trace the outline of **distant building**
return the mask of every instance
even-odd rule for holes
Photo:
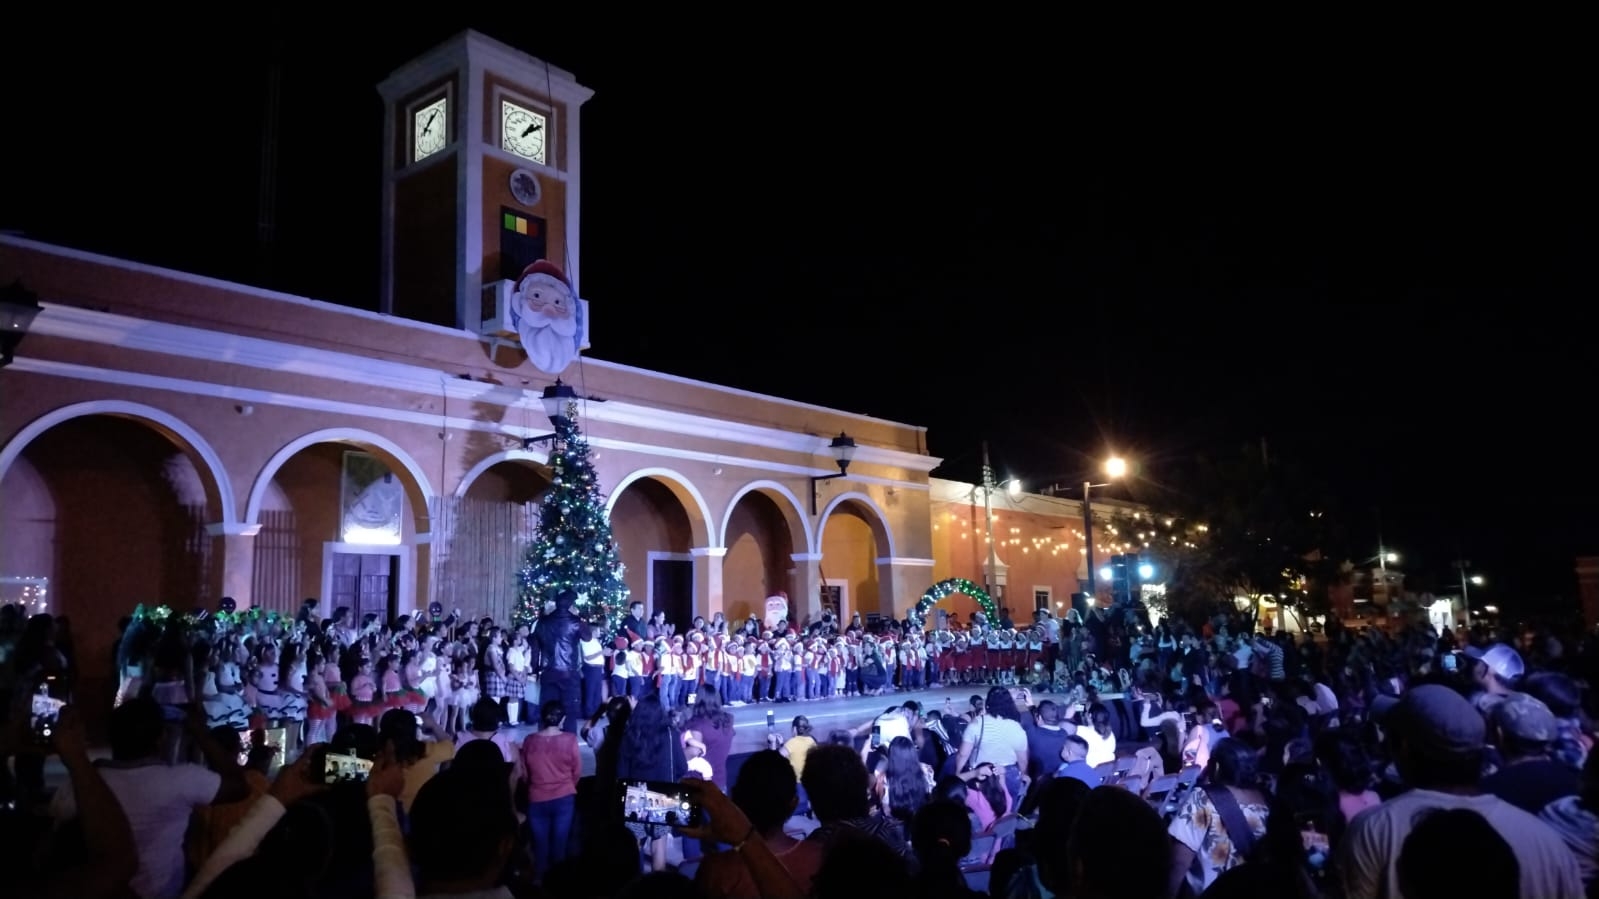
[[[938,478],[930,478],[930,492],[934,582],[958,577],[988,588],[998,604],[1010,608],[1017,620],[1030,620],[1033,609],[1048,608],[1058,616],[1070,608],[1072,595],[1087,590],[1100,579],[1088,570],[1084,541],[1082,502],[1078,499],[1029,493],[1015,495],[996,487],[990,496],[995,550],[991,576],[983,486]],[[1096,567],[1108,564],[1113,556],[1134,547],[1124,543],[1125,536],[1112,532],[1110,522],[1134,513],[1148,514],[1144,507],[1122,501],[1093,499]],[[964,597],[954,597],[948,607],[963,617],[977,609],[976,602]],[[1110,583],[1097,583],[1102,602],[1109,600]]]

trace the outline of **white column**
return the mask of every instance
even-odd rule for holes
[[[795,566],[792,570],[790,597],[792,614],[798,622],[819,619],[821,614],[821,582],[820,563],[823,556],[819,553],[798,553],[791,556]]]
[[[708,620],[717,612],[725,613],[723,593],[723,564],[727,549],[723,547],[702,547],[691,549],[694,572],[694,603],[696,614],[702,615]]]

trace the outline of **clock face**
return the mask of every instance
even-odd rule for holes
[[[421,160],[442,150],[448,142],[448,129],[447,98],[441,98],[416,110],[413,114],[413,162]]]
[[[525,168],[518,168],[511,175],[509,185],[512,194],[518,203],[524,206],[531,207],[537,206],[541,197],[541,186],[535,173]]]
[[[503,149],[539,164],[546,164],[547,119],[543,114],[528,109],[510,101],[502,101],[502,123],[501,140]]]

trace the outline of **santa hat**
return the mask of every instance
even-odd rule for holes
[[[570,288],[570,283],[561,268],[548,260],[541,259],[529,265],[525,268],[518,279],[518,283],[533,275],[547,275],[564,284]]]

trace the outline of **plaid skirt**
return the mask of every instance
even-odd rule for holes
[[[482,683],[483,695],[490,698],[497,699],[510,696],[508,679],[504,675],[492,670],[485,670],[482,677]]]

